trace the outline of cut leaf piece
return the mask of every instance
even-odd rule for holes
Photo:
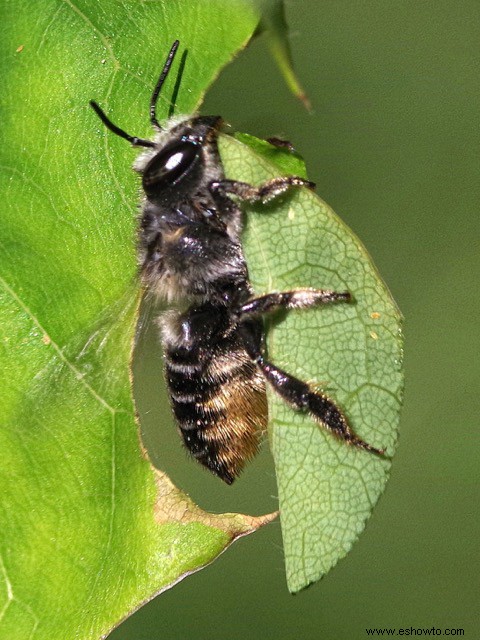
[[[280,367],[305,380],[316,382],[345,412],[354,431],[374,447],[386,448],[387,454],[384,458],[350,446],[338,440],[307,416],[292,410],[273,393],[269,392],[270,440],[275,460],[289,590],[296,592],[322,577],[346,554],[361,531],[386,483],[390,467],[390,456],[394,453],[403,385],[401,315],[361,243],[327,205],[308,189],[301,188],[265,207],[251,208],[247,213],[244,243],[251,279],[257,293],[311,287],[352,292],[354,304],[326,305],[318,309],[293,312],[272,319],[268,339],[269,358]],[[256,185],[285,171],[283,161],[273,165],[271,153],[262,154],[262,145],[244,145],[230,136],[221,139],[222,158],[229,177]]]
[[[298,153],[285,147],[276,146],[264,140],[259,139],[254,136],[245,133],[235,132],[234,137],[248,146],[264,158],[277,167],[277,169],[286,175],[296,175],[306,179],[307,177],[304,161]],[[291,144],[286,142],[285,145]]]

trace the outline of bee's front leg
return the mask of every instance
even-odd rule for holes
[[[210,191],[214,194],[218,194],[227,197],[231,195],[237,196],[241,200],[251,204],[260,203],[265,204],[282,194],[291,188],[304,186],[312,190],[316,187],[314,183],[297,176],[285,176],[274,178],[257,187],[255,187],[247,183],[226,179],[219,181],[212,182],[209,186]]]

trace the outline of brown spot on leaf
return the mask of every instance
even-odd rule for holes
[[[253,532],[262,526],[274,520],[277,516],[278,512],[268,514],[260,516],[251,516],[237,513],[215,514],[207,513],[199,507],[184,493],[175,487],[166,474],[155,469],[155,478],[158,492],[154,510],[155,521],[159,524],[164,524],[170,522],[177,522],[184,523],[199,522],[207,526],[223,530],[233,540]]]

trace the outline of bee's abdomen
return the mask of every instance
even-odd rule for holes
[[[197,460],[230,485],[240,472],[247,460],[254,456],[258,449],[260,431],[266,429],[267,407],[264,378],[238,342],[235,331],[228,337],[210,336],[208,350],[202,346],[189,334],[189,344],[169,343],[169,329],[164,332],[167,383],[169,388],[173,410],[186,447]]]

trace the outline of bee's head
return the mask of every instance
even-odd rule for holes
[[[173,118],[167,121],[165,127],[160,126],[156,116],[156,106],[160,90],[172,65],[179,42],[174,41],[152,95],[150,103],[150,121],[158,133],[154,141],[131,136],[112,122],[96,102],[90,101],[91,106],[107,128],[115,134],[127,140],[134,146],[139,146],[147,149],[137,160],[134,167],[142,176],[142,185],[147,197],[155,200],[167,197],[170,190],[180,183],[192,186],[198,181],[204,153],[215,141],[222,122],[220,117],[214,116],[188,118],[184,117]]]
[[[160,198],[171,189],[181,185],[193,188],[203,177],[204,171],[208,171],[209,159],[213,152],[216,156],[216,138],[223,119],[216,116],[199,116],[195,117],[172,121],[169,129],[159,132],[154,149],[149,149],[137,159],[134,168],[142,174],[142,185],[146,195],[154,200]]]

